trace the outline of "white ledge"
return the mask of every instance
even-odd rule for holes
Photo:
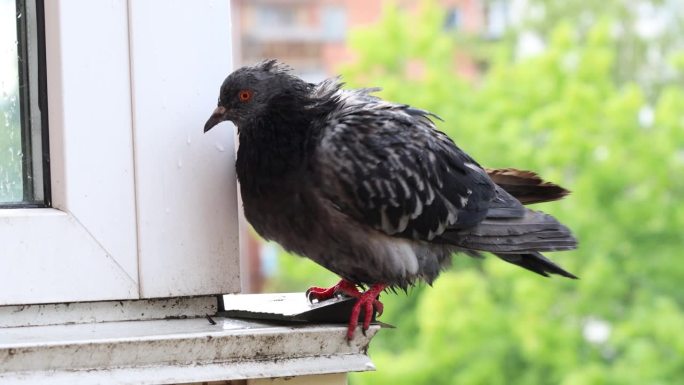
[[[2,334],[2,328],[25,326],[41,326],[65,324],[97,323],[102,322],[158,319],[173,318],[193,318],[216,313],[217,309],[217,296],[206,296],[204,297],[186,297],[164,298],[144,300],[134,300],[64,303],[0,306],[0,334]]]
[[[342,325],[277,325],[261,322],[214,317],[215,325],[203,318],[188,319],[108,322],[101,323],[3,328],[0,331],[0,384],[35,384],[40,383],[75,384],[107,383],[128,384],[149,384],[194,382],[292,376],[374,370],[374,366],[366,354],[367,346],[380,327],[374,324],[365,336],[359,333],[349,345],[345,339],[346,326]]]

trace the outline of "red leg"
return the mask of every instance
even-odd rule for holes
[[[359,298],[361,294],[355,284],[349,281],[342,279],[339,283],[329,288],[313,287],[309,288],[306,292],[307,299],[311,302],[314,300],[320,301],[332,298],[338,293],[342,293],[355,298]]]
[[[363,305],[364,314],[364,318],[362,326],[362,331],[365,335],[366,330],[368,330],[372,318],[373,310],[377,310],[378,316],[382,314],[383,310],[383,304],[377,299],[380,293],[385,289],[386,285],[382,284],[374,284],[366,291],[358,296],[358,299],[352,310],[348,326],[347,336],[347,340],[352,340],[354,335],[355,330],[358,325],[358,319]]]
[[[311,287],[306,291],[306,295],[310,302],[314,300],[320,301],[332,298],[338,293],[342,293],[357,299],[357,301],[352,309],[348,325],[347,340],[352,340],[358,324],[360,314],[363,306],[364,313],[364,317],[362,325],[362,330],[364,336],[370,325],[374,309],[379,317],[382,314],[384,306],[377,298],[381,292],[385,289],[386,285],[382,284],[373,284],[366,292],[360,293],[356,285],[349,281],[342,279],[339,283],[329,288]]]

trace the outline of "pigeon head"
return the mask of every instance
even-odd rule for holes
[[[261,118],[267,113],[274,100],[285,98],[290,94],[305,90],[309,85],[298,78],[289,74],[290,67],[273,59],[258,63],[253,66],[248,66],[235,70],[226,78],[221,87],[217,107],[205,124],[204,132],[208,131],[220,122],[227,121],[233,122],[239,129],[251,121]]]

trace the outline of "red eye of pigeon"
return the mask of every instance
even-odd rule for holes
[[[252,91],[250,90],[241,90],[238,95],[239,99],[241,102],[245,102],[249,101],[252,97]]]

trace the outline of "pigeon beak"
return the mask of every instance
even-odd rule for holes
[[[210,117],[205,124],[204,129],[205,133],[218,124],[223,121],[228,120],[227,113],[227,109],[222,106],[218,106],[214,111]]]

